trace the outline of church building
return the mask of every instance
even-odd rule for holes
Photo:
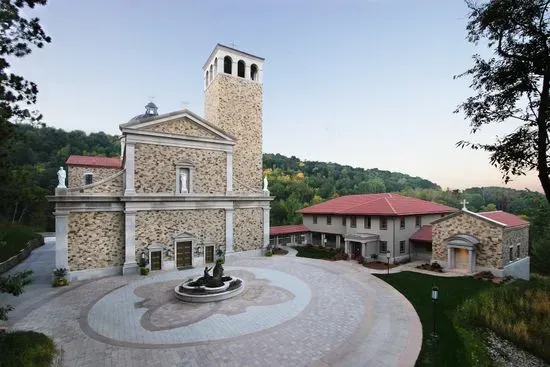
[[[235,49],[218,44],[203,65],[205,116],[201,117],[187,109],[161,114],[153,103],[146,104],[144,113],[119,126],[122,134],[120,157],[70,156],[67,161],[67,186],[62,168],[56,195],[48,198],[55,203],[56,237],[56,267],[68,268],[72,280],[117,274],[136,274],[138,261],[145,258],[151,270],[192,267],[214,262],[217,248],[224,250],[227,257],[260,255],[269,242],[269,215],[271,198],[262,177],[262,83],[264,59]]]

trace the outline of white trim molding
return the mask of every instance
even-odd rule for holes
[[[135,237],[136,215],[136,211],[127,210],[124,214],[125,216],[125,261],[122,270],[123,275],[132,274],[136,274],[138,266],[136,262]]]
[[[231,195],[233,190],[232,186],[233,182],[233,153],[231,152],[227,152],[226,155],[226,195]]]
[[[125,158],[124,163],[125,167],[125,176],[124,195],[127,196],[136,194],[135,189],[134,183],[135,163],[134,165],[135,157],[135,144],[127,141],[125,149]]]
[[[228,253],[232,253],[233,251],[234,233],[233,234],[234,224],[234,210],[232,209],[225,209],[225,225],[226,229],[225,242],[225,250],[226,254]]]
[[[55,252],[55,268],[64,268],[69,269],[68,258],[68,229],[69,211],[61,211],[56,208],[55,214],[55,229],[56,233]]]

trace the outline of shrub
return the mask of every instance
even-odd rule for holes
[[[371,254],[371,258],[375,260],[378,258],[378,254],[374,253],[375,254]]]
[[[349,260],[349,255],[346,253],[336,253],[338,254],[334,255],[334,259],[335,261],[344,260]]]
[[[541,274],[550,275],[550,237],[548,234],[549,230],[546,230],[536,238],[533,239],[531,253],[531,258],[533,271]]]
[[[41,333],[30,331],[16,331],[0,335],[0,350],[3,350],[0,354],[0,366],[50,367],[57,352],[56,346],[51,338]]]
[[[66,276],[68,272],[66,268],[58,268],[54,269],[53,273],[55,277],[61,278]]]
[[[43,244],[43,240],[42,236],[38,234],[31,228],[26,226],[15,224],[0,224],[0,262],[4,261],[15,255],[24,248],[25,248],[28,242],[33,239],[38,240]]]
[[[267,251],[265,254],[266,257],[270,257],[274,254],[270,251]]]
[[[535,279],[528,282],[516,281],[506,285],[489,289],[480,293],[475,297],[464,302],[458,310],[457,316],[461,322],[472,327],[483,327],[491,329],[498,335],[511,341],[522,348],[527,350],[550,363],[550,331],[550,280]]]
[[[149,269],[145,267],[140,267],[140,274],[143,276],[147,276],[149,273],[150,269]]]
[[[224,262],[224,258],[219,258],[216,260],[216,264],[224,264],[225,260]]]
[[[356,258],[355,258],[358,263],[358,264],[363,265],[365,262],[365,260],[363,256],[361,255],[357,255]]]

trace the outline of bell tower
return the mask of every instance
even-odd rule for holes
[[[237,193],[241,192],[262,191],[262,115],[263,93],[262,83],[264,59],[236,49],[219,44],[217,44],[203,67],[205,96],[205,119],[233,136],[236,141],[233,156],[233,191]]]

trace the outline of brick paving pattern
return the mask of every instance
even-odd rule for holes
[[[169,298],[169,292],[179,281],[200,273],[200,268],[183,271],[161,272],[147,277],[131,276],[108,277],[83,284],[44,303],[14,323],[14,328],[36,330],[51,335],[64,350],[63,364],[70,366],[413,366],[420,350],[422,335],[419,319],[409,302],[394,289],[359,266],[344,262],[331,262],[285,256],[270,258],[236,258],[225,265],[226,273],[246,277],[252,288],[233,299],[210,305],[195,306],[179,305]],[[185,317],[179,317],[177,312],[186,312]]]

